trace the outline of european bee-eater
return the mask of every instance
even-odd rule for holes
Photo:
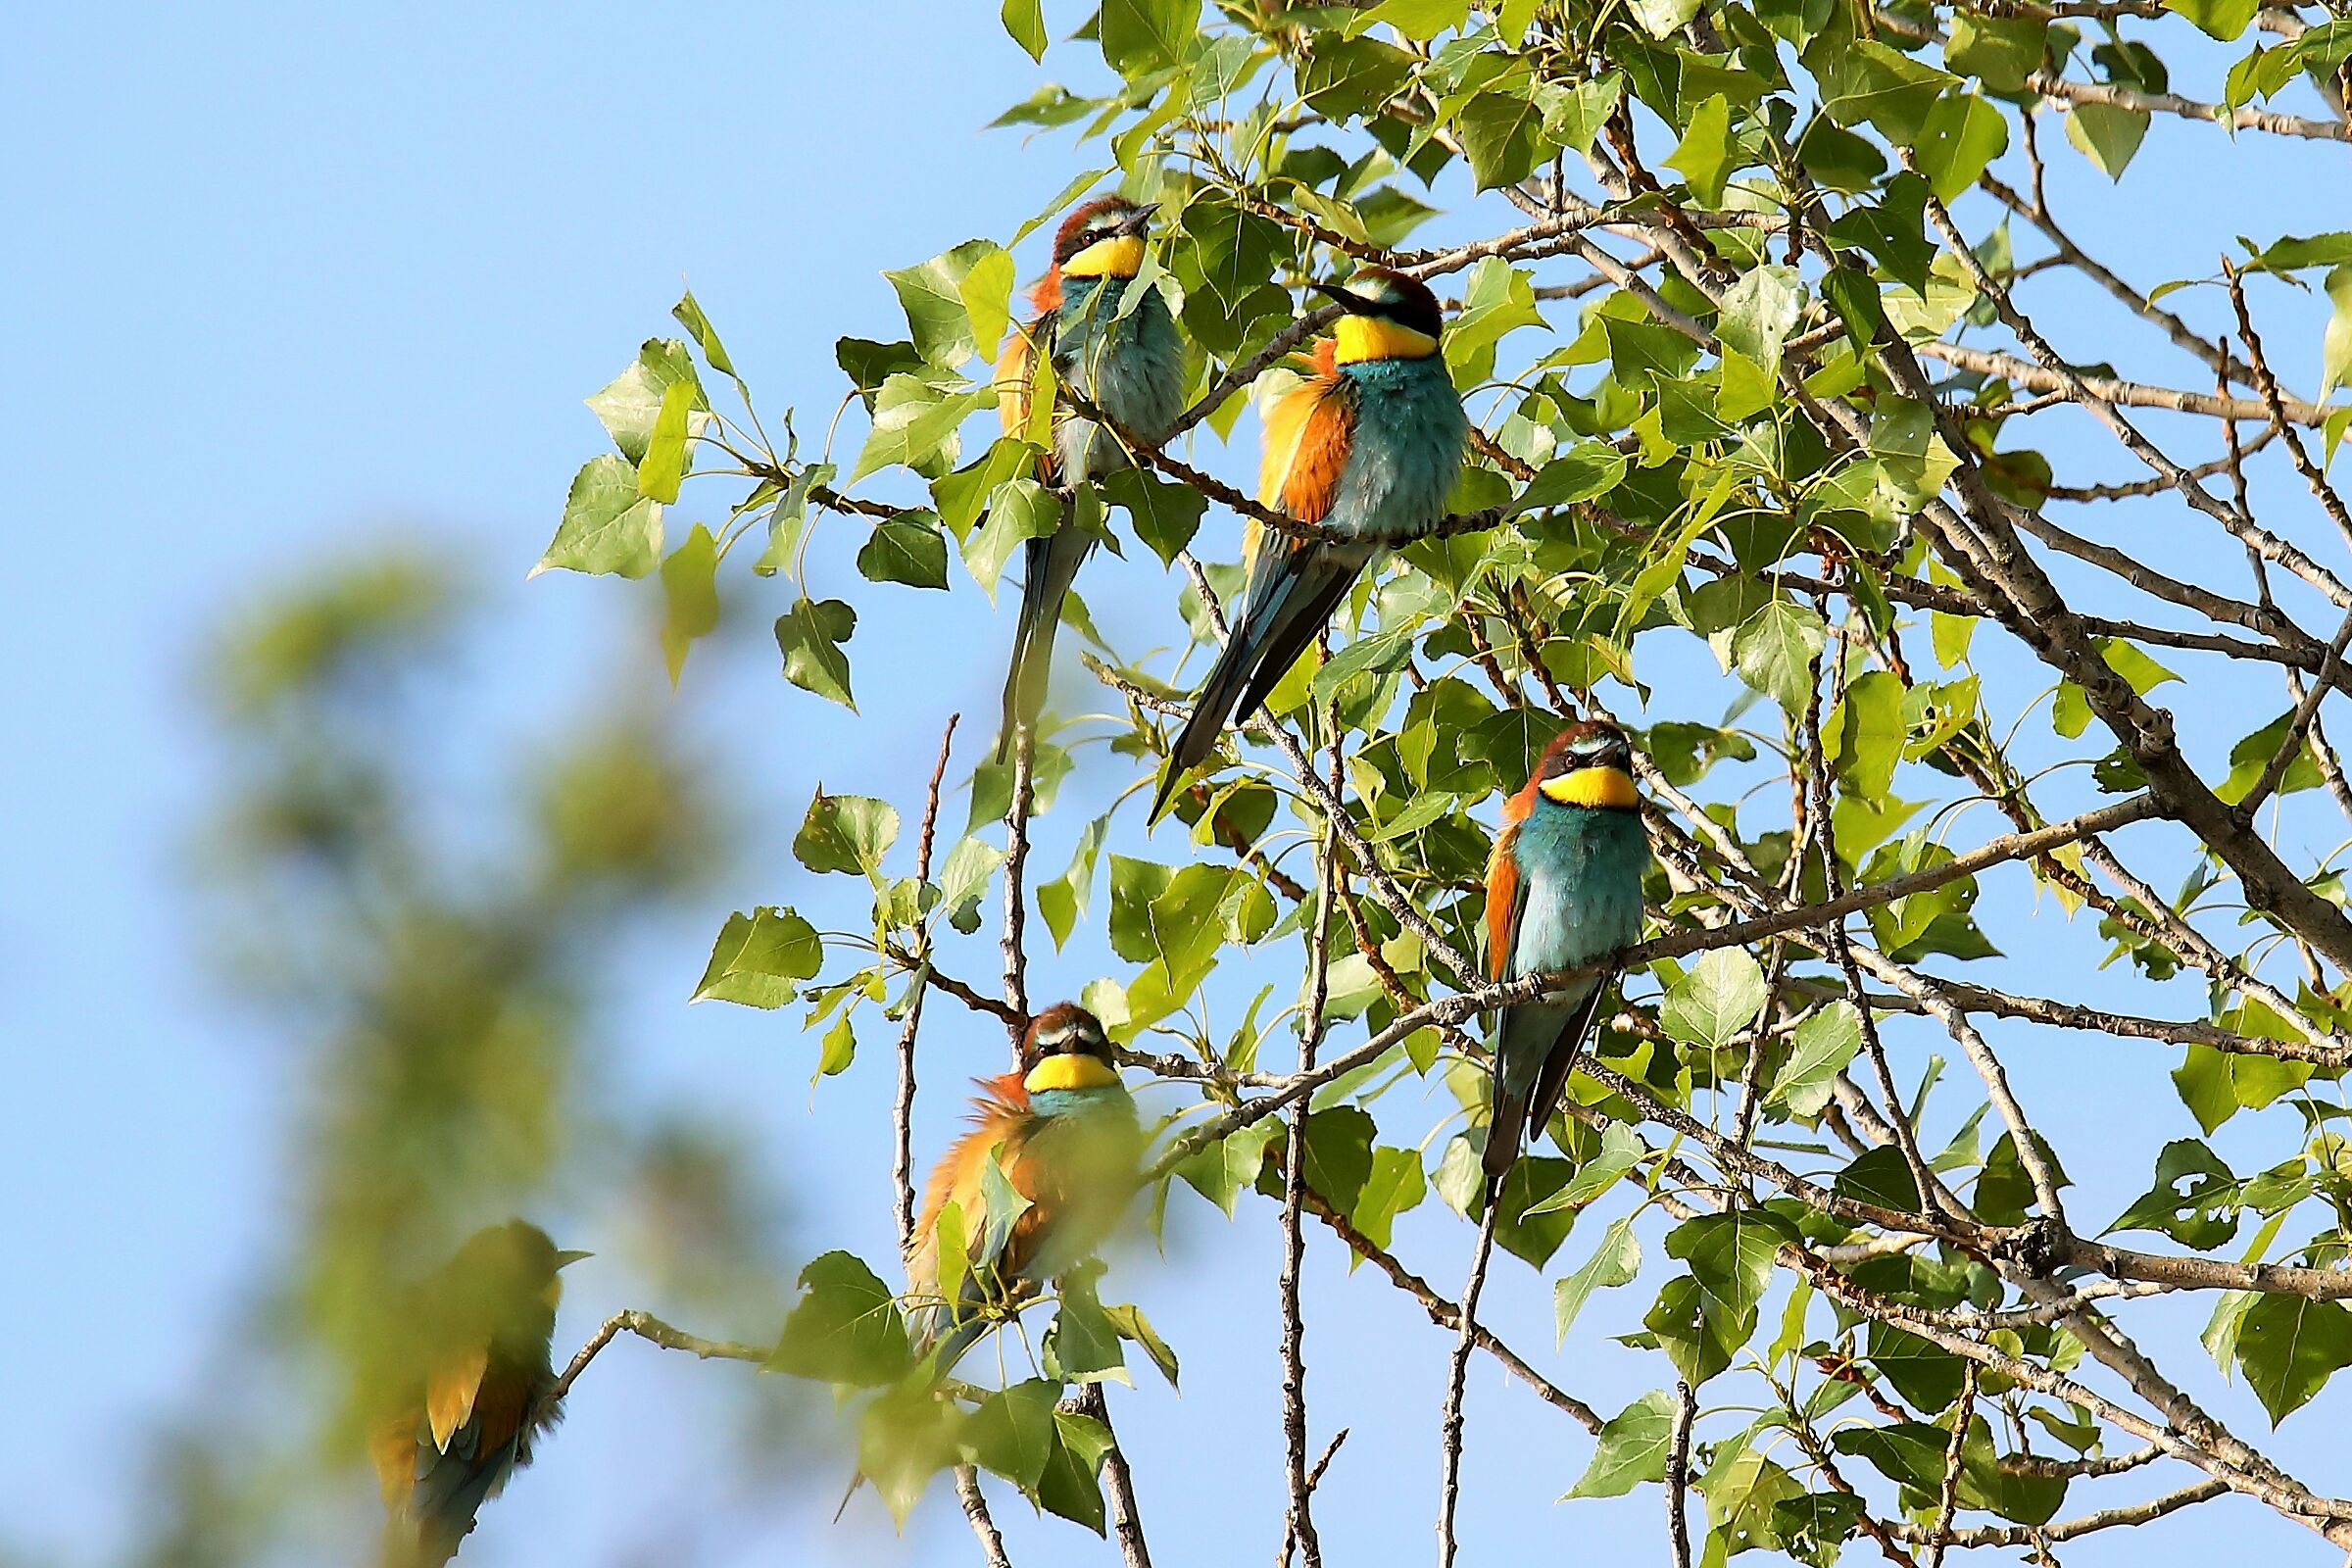
[[[907,1260],[915,1348],[920,1355],[938,1348],[943,1372],[987,1330],[994,1308],[1015,1304],[1089,1257],[1106,1238],[1132,1196],[1144,1141],[1135,1110],[1099,1019],[1075,1003],[1061,1003],[1037,1015],[1028,1028],[1022,1052],[1023,1070],[980,1081],[972,1128],[951,1147],[931,1175]],[[938,1222],[952,1200],[962,1217],[971,1268],[955,1299],[946,1299],[940,1276]],[[988,1179],[991,1165],[1004,1177],[1002,1185]]]
[[[374,1431],[370,1446],[388,1515],[382,1553],[384,1568],[438,1568],[456,1553],[484,1501],[497,1494],[514,1471],[530,1462],[533,1438],[560,1418],[548,1397],[556,1381],[549,1350],[561,1290],[560,1270],[589,1253],[558,1250],[541,1229],[518,1219],[481,1231],[468,1239],[450,1261],[416,1286],[396,1356],[401,1368],[391,1409]]]
[[[1506,802],[1488,869],[1488,974],[1497,982],[1586,964],[1639,939],[1643,921],[1642,880],[1650,858],[1626,737],[1606,722],[1582,721],[1569,725],[1547,745],[1527,784]],[[1565,995],[1503,1007],[1493,1045],[1494,1085],[1484,1169],[1491,1181],[1499,1181],[1519,1154],[1546,1127],[1614,975],[1598,974],[1579,979]]]
[[[1178,737],[1152,814],[1156,817],[1181,779],[1206,758],[1229,716],[1245,718],[1320,632],[1362,571],[1386,550],[1408,542],[1441,518],[1462,465],[1469,422],[1439,349],[1443,321],[1438,301],[1419,280],[1376,267],[1359,271],[1348,286],[1315,283],[1344,309],[1332,337],[1317,342],[1310,372],[1266,415],[1258,499],[1266,508],[1340,531],[1345,544],[1270,537],[1254,518],[1246,525],[1244,554],[1250,571],[1227,646],[1200,689],[1188,722]]]
[[[1136,276],[1144,261],[1145,232],[1157,204],[1136,204],[1114,195],[1092,200],[1072,212],[1058,229],[1052,267],[1029,296],[1039,315],[1027,324],[1015,324],[999,357],[996,375],[1001,420],[1008,433],[1027,429],[1037,389],[1035,354],[1045,344],[1055,381],[1072,388],[1136,436],[1156,444],[1172,426],[1183,407],[1185,379],[1183,345],[1162,292],[1152,288],[1131,301],[1125,283]],[[1043,699],[1062,601],[1095,540],[1075,525],[1066,511],[1061,528],[1026,542],[1024,591],[1005,689],[999,760],[1008,757],[1018,725],[1034,722]],[[1064,487],[1101,477],[1133,462],[1116,434],[1077,416],[1056,416],[1045,479]]]

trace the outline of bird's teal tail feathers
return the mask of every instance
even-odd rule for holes
[[[1011,758],[1020,727],[1034,724],[1041,713],[1051,671],[1052,655],[1064,598],[1095,541],[1069,523],[1069,507],[1065,498],[1063,525],[1050,534],[1028,540],[1025,547],[1025,581],[1004,694],[1003,725],[995,758],[1001,765]]]

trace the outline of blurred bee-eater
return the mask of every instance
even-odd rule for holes
[[[388,1515],[382,1554],[384,1568],[438,1568],[455,1554],[481,1507],[531,1455],[532,1440],[560,1417],[549,1397],[556,1380],[549,1352],[564,1267],[589,1253],[558,1250],[541,1229],[518,1219],[477,1232],[447,1263],[415,1287],[395,1356],[401,1368],[389,1410],[373,1432],[370,1447]]]
[[[999,358],[996,376],[1001,420],[1007,433],[1028,429],[1038,389],[1037,353],[1045,348],[1056,383],[1071,387],[1138,438],[1155,443],[1163,439],[1182,410],[1185,378],[1183,345],[1163,295],[1157,288],[1135,293],[1124,286],[1143,267],[1146,228],[1158,204],[1136,204],[1114,194],[1092,201],[1073,211],[1058,229],[1052,267],[1030,295],[1039,316],[1013,327]],[[1009,755],[1018,725],[1034,723],[1043,700],[1063,598],[1095,542],[1065,510],[1061,527],[1026,542],[1024,591],[1005,688],[999,760]],[[1117,434],[1084,418],[1063,412],[1055,416],[1044,478],[1064,487],[1102,477],[1134,461]]]
[[[1488,869],[1488,974],[1497,982],[1586,964],[1639,939],[1643,921],[1642,881],[1650,858],[1625,735],[1605,722],[1582,721],[1569,725],[1547,745],[1527,784],[1506,802]],[[1599,973],[1577,980],[1565,995],[1505,1006],[1494,1039],[1494,1109],[1483,1161],[1490,1181],[1500,1181],[1523,1145],[1543,1135],[1614,976]]]
[[[1229,716],[1244,720],[1327,623],[1361,572],[1387,549],[1408,542],[1442,517],[1463,461],[1469,425],[1440,350],[1441,309],[1432,292],[1412,277],[1375,267],[1358,272],[1348,285],[1314,284],[1344,309],[1333,336],[1316,344],[1312,370],[1266,412],[1258,501],[1290,516],[1339,531],[1346,543],[1269,537],[1254,518],[1246,525],[1244,556],[1250,571],[1227,646],[1203,684],[1172,753],[1152,812],[1156,818],[1181,779],[1206,758]]]
[[[1131,1199],[1144,1141],[1136,1112],[1098,1018],[1075,1003],[1061,1003],[1035,1016],[1024,1039],[1022,1070],[980,1081],[971,1129],[951,1147],[931,1175],[907,1258],[914,1344],[918,1355],[937,1349],[942,1372],[982,1336],[1003,1307],[1015,1304],[1094,1254]],[[951,1300],[941,1277],[939,1220],[952,1201],[961,1216],[970,1270]]]

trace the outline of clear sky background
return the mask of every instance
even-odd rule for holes
[[[769,412],[796,403],[818,431],[840,393],[831,340],[902,330],[882,270],[1016,226],[1099,152],[979,127],[1046,76],[1087,71],[1083,45],[1036,70],[1002,35],[991,4],[871,0],[848,6],[715,5],[661,19],[640,6],[140,8],[20,16],[0,67],[0,125],[15,153],[0,239],[0,313],[14,356],[4,399],[17,496],[0,600],[0,1265],[12,1326],[1,1338],[0,1552],[78,1566],[116,1557],[140,1519],[139,1433],[200,1384],[294,1202],[279,1136],[299,1081],[294,1044],[259,1033],[204,974],[186,897],[188,844],[221,777],[197,706],[195,663],[222,614],[317,564],[387,537],[440,541],[484,565],[496,628],[466,648],[451,756],[551,733],[581,705],[660,683],[642,587],[558,575],[523,585],[573,470],[603,440],[579,399],[614,374],[690,280]],[[791,862],[787,846],[813,784],[915,802],[947,710],[967,714],[959,774],[990,728],[1006,624],[970,586],[869,619],[853,644],[863,724],[783,684],[764,631],[782,593],[729,572],[734,636],[699,655],[673,710],[745,803],[752,837],[706,905],[633,932],[600,1027],[629,1092],[719,1115],[761,1150],[793,1206],[781,1265],[840,1245],[890,1254],[884,1049],[813,1097],[793,1017],[683,1004],[724,913],[761,902],[856,912]],[[623,1344],[584,1380],[566,1425],[466,1549],[466,1563],[971,1561],[970,1540],[943,1488],[896,1545],[870,1494],[839,1528],[825,1524],[846,1466],[744,1467],[729,1441],[754,1375]],[[1181,1398],[1149,1378],[1112,1396],[1163,1565],[1270,1557],[1280,1517],[1271,1222],[1261,1205],[1233,1227],[1180,1195],[1165,1262],[1141,1250],[1120,1259],[1108,1291],[1144,1303],[1187,1361]],[[1317,1234],[1308,1350],[1317,1442],[1349,1425],[1323,1526],[1335,1562],[1418,1560],[1429,1543],[1446,1336]],[[2276,145],[2160,122],[2122,191],[2057,149],[2053,192],[2142,284],[2207,270],[2223,238],[2347,226],[2342,188],[2292,182]],[[1484,1362],[1474,1366],[1465,1559],[1642,1560],[1656,1549],[1655,1489],[1616,1502],[1552,1504],[1585,1466],[1590,1440]],[[2194,1128],[2144,1059],[2128,1099],[2112,1094],[2113,1047],[2002,1030],[1993,1037],[2064,1154],[2121,1134],[2145,1151]],[[1606,1413],[1652,1385],[1658,1363],[1605,1344],[1633,1314],[1597,1310],[1553,1353],[1546,1283],[1502,1260],[1487,1315],[1544,1369]],[[1993,897],[1984,923],[2043,988],[2186,1013],[2117,973],[2084,980],[2104,945],[2051,908]],[[2317,1563],[2332,1554],[2257,1506],[2225,1500],[2163,1536],[2080,1544],[2067,1562],[2190,1561],[2226,1548]],[[1002,1037],[940,1006],[929,1029],[921,1149],[949,1135],[957,1078],[997,1068]],[[618,1305],[652,1306],[623,1250],[575,1269],[560,1348]],[[1094,1538],[1006,1497],[997,1511],[1022,1565],[1106,1561]],[[1041,832],[1040,866],[1057,873],[1076,829],[1125,782],[1099,750]],[[1450,1293],[1467,1234],[1434,1200],[1399,1226],[1398,1250]],[[2289,1422],[2275,1450],[2328,1484],[2346,1396],[2336,1391]],[[1709,669],[1644,665],[1660,711],[1721,712]],[[1031,981],[1042,1001],[1109,970],[1098,939],[1082,938]],[[2144,1185],[2145,1155],[2112,1175],[2074,1164],[2087,1213],[2113,1213]],[[1157,576],[1133,560],[1089,587],[1097,607],[1166,605]],[[2260,1434],[2253,1402],[2176,1350],[2175,1371]],[[2102,321],[2096,300],[2050,297],[2078,350]],[[2209,739],[2252,710],[2177,703]],[[1270,970],[1219,980],[1223,1026]],[[1255,453],[1249,424],[1211,466],[1239,474]],[[991,976],[987,931],[957,961],[978,982]],[[2079,1489],[2069,1512],[2145,1494]],[[2287,363],[2308,389],[2317,331]],[[835,592],[862,586],[819,544]],[[2141,370],[2204,384],[2156,352]]]

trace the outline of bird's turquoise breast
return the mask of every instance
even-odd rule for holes
[[[1516,831],[1512,854],[1523,885],[1525,903],[1511,968],[1514,975],[1580,965],[1640,938],[1642,921],[1642,879],[1650,855],[1638,811],[1558,806],[1544,802]]]
[[[1353,384],[1358,401],[1352,439],[1328,522],[1336,527],[1387,541],[1409,537],[1442,517],[1463,461],[1469,426],[1458,396],[1441,356],[1373,361],[1345,365],[1342,371]]]
[[[1099,278],[1068,279],[1057,318],[1054,352],[1055,374],[1137,435],[1155,442],[1163,438],[1183,409],[1184,347],[1161,292],[1149,289],[1124,318],[1118,315],[1124,283],[1106,289]],[[1088,421],[1072,417],[1059,426],[1057,438],[1064,468],[1074,478],[1093,477],[1128,465],[1115,438]]]

